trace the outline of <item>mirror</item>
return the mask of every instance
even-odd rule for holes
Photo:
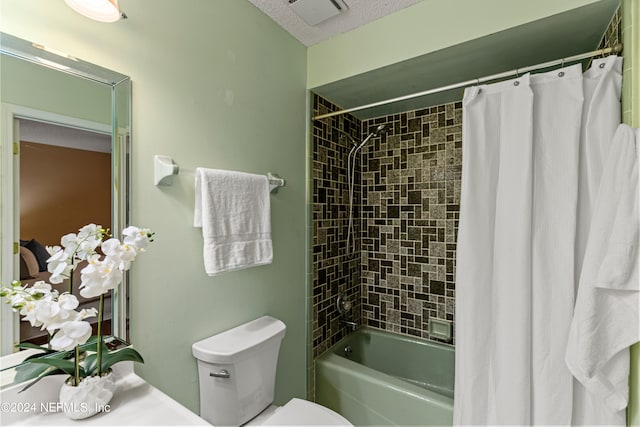
[[[92,221],[110,229],[115,238],[129,222],[131,123],[131,83],[129,77],[48,48],[4,33],[0,33],[0,100],[2,104],[2,131],[0,135],[2,240],[0,246],[2,288],[19,278],[28,283],[48,279],[41,246],[60,245],[60,237]],[[7,304],[2,304],[1,323],[1,351],[3,356],[15,351],[15,343],[26,341],[42,344],[47,337],[39,330],[20,320]],[[120,287],[112,292],[104,310],[109,311],[111,335],[128,342],[128,281],[126,277]],[[80,298],[81,307],[89,307],[96,302]]]

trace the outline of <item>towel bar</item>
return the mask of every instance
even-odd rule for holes
[[[172,183],[173,176],[179,174],[179,166],[173,162],[172,157],[160,155],[154,155],[154,183],[156,186],[163,185],[171,185]],[[270,192],[277,192],[278,188],[285,186],[285,180],[270,172],[267,175],[269,182]]]

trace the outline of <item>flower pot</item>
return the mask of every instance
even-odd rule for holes
[[[73,378],[69,377],[63,384],[60,390],[59,397],[62,409],[66,416],[72,419],[83,419],[88,418],[102,411],[109,412],[108,404],[111,400],[116,387],[114,375],[110,370],[101,377],[95,376],[83,378],[77,386],[73,386]]]

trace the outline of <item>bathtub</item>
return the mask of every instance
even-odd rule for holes
[[[344,338],[316,361],[316,401],[340,413],[356,425],[451,425],[453,413],[454,347],[364,327]]]

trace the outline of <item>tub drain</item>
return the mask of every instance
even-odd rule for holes
[[[345,357],[350,358],[353,351],[350,345],[347,345],[344,349],[344,353]]]

